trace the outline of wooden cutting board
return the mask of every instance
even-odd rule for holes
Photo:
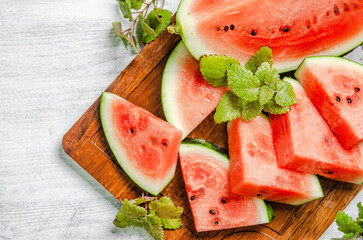
[[[271,203],[277,216],[270,224],[227,230],[197,233],[194,227],[193,220],[179,166],[178,165],[175,177],[160,195],[170,196],[176,204],[185,208],[182,217],[183,226],[179,230],[165,232],[165,239],[285,239],[318,239],[334,220],[338,211],[343,210],[360,191],[362,186],[320,178],[324,193],[324,198],[298,207],[275,203]],[[100,96],[94,103],[65,135],[62,142],[65,152],[119,200],[136,198],[142,194],[142,190],[125,174],[118,164],[109,148],[102,129],[99,114]],[[166,31],[153,42],[144,47],[140,54],[144,57],[137,56],[122,72],[105,91],[114,93],[164,119],[160,95],[162,75],[167,58],[172,50],[181,39],[177,35],[169,35]],[[215,124],[211,113],[188,137],[204,139],[226,148],[227,144],[226,124]]]

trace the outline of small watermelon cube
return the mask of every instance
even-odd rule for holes
[[[330,129],[327,123],[321,116],[307,96],[304,90],[298,82],[290,78],[286,78],[293,86],[297,99],[297,103],[293,105],[288,113],[283,115],[270,115],[270,121],[273,131],[274,144],[276,149],[279,166],[282,167],[306,173],[317,174],[332,179],[359,184],[363,183],[363,157],[360,147],[356,146],[350,149],[346,149],[341,146],[339,142]]]
[[[306,174],[278,167],[276,155],[273,144],[272,133],[268,117],[262,114],[249,122],[245,122],[238,118],[228,123],[228,139],[230,162],[230,180],[232,192],[247,197],[256,197],[267,200],[294,205],[299,205],[323,197],[323,193],[318,178],[314,175]]]

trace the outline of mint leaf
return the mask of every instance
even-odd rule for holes
[[[155,239],[158,240],[162,240],[164,237],[164,232],[162,226],[162,224],[160,218],[154,215],[148,215],[143,219],[145,224],[144,227],[149,234]]]
[[[362,229],[358,224],[358,223],[353,220],[352,217],[341,211],[339,211],[336,217],[336,223],[338,226],[338,230],[346,234],[351,234],[349,233],[356,234],[361,233]]]
[[[145,0],[131,0],[131,8],[134,9],[138,10],[142,8],[141,7]]]
[[[170,11],[163,9],[165,10],[156,9],[158,10],[153,9],[155,10],[150,11],[146,18],[149,23],[149,25],[154,31],[154,33],[152,34],[145,33],[145,42],[148,43],[154,40],[170,25],[172,17],[172,13]]]
[[[133,21],[133,17],[131,11],[131,4],[130,0],[120,0],[118,1],[119,3],[119,7],[122,13],[124,18],[128,18],[131,23]]]
[[[171,219],[161,218],[161,222],[163,227],[166,229],[174,229],[172,230],[179,229],[181,227],[182,223],[180,218]]]
[[[253,55],[246,64],[245,67],[253,73],[255,73],[262,63],[266,62],[269,63],[270,66],[272,66],[272,51],[268,46],[264,46]]]
[[[363,207],[361,202],[360,201],[357,205],[359,213],[358,214],[358,220],[363,220]]]
[[[284,114],[288,112],[289,110],[289,106],[283,107],[282,107],[275,102],[274,100],[270,100],[265,106],[264,104],[263,110],[266,112],[277,115]]]
[[[141,25],[141,27],[143,31],[144,36],[149,35],[153,35],[155,32],[155,30],[150,27],[149,22],[148,20],[143,18],[142,15],[141,15],[139,20]]]
[[[228,83],[230,87],[231,90],[238,96],[243,99],[247,101],[254,101],[258,99],[259,95],[259,87],[260,83],[259,79],[255,76],[253,74],[251,71],[241,65],[233,64],[228,68],[227,73]]]
[[[234,58],[225,56],[215,55],[205,55],[201,57],[199,61],[200,71],[203,77],[208,83],[214,87],[226,87],[228,83],[227,80],[227,69],[233,64],[239,64],[238,60]]]
[[[227,91],[222,97],[218,104],[214,118],[217,123],[225,122],[231,120],[235,119],[241,116],[242,115],[243,107],[245,106],[246,102],[237,96],[232,92],[231,91]]]
[[[258,101],[261,106],[262,104],[262,106],[266,104],[273,98],[274,94],[275,93],[273,89],[272,89],[267,85],[263,85],[265,86],[262,86],[259,92],[259,97]]]
[[[170,198],[164,196],[157,201],[154,201],[150,202],[149,207],[150,211],[160,218],[162,223],[163,227],[167,229],[176,229],[181,227],[181,221],[180,216],[182,213],[183,209],[180,207],[176,207]]]
[[[241,117],[243,121],[249,121],[257,117],[261,112],[263,108],[263,105],[260,105],[257,100],[253,102],[248,102],[244,107],[242,112],[242,116]]]
[[[131,222],[147,215],[147,211],[143,208],[135,205],[126,199],[121,202],[123,204],[122,205],[119,211],[116,216],[116,218],[113,223],[118,227],[123,228],[128,226]]]
[[[277,69],[272,69],[270,64],[267,62],[263,62],[257,70],[255,74],[255,76],[259,79],[262,84],[272,84],[280,80],[280,77],[278,73]]]
[[[346,234],[342,237],[345,238],[352,238],[357,234],[351,233],[347,233],[349,234]]]
[[[153,201],[157,198],[155,197],[149,197],[145,196],[143,197],[142,197],[135,199],[131,201],[133,204],[138,205],[148,202]]]
[[[295,93],[294,93],[292,85],[288,82],[283,80],[276,82],[276,89],[275,89],[277,92],[275,98],[276,103],[281,106],[283,107],[288,106],[290,106],[296,103],[297,102]]]

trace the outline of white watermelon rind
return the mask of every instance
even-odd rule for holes
[[[186,47],[193,56],[198,59],[203,55],[210,55],[219,54],[212,50],[207,47],[203,42],[198,41],[197,35],[198,31],[193,27],[196,25],[195,20],[192,16],[188,11],[188,7],[192,6],[193,0],[181,0],[179,4],[176,16],[176,23],[178,32],[181,36],[184,43]],[[332,48],[330,48],[316,54],[314,55],[330,55],[339,56],[344,54],[350,51],[363,43],[363,30],[354,37],[347,40],[343,43],[337,45]],[[273,66],[281,73],[288,72],[297,69],[301,63],[303,61],[304,57],[297,59],[286,60],[283,62],[279,62],[277,65],[275,60]],[[238,59],[242,65],[246,63],[242,59]]]
[[[141,173],[130,163],[132,162],[128,156],[127,151],[123,145],[119,144],[118,136],[116,134],[116,130],[112,121],[111,112],[112,102],[123,98],[113,93],[103,92],[101,97],[100,108],[100,113],[101,123],[108,143],[116,159],[124,171],[139,187],[148,192],[154,195],[158,195],[172,179],[175,173],[176,163],[174,165],[166,176],[162,181],[155,181],[151,178]]]
[[[185,152],[196,152],[201,153],[204,155],[209,155],[213,159],[222,165],[229,169],[229,159],[226,150],[214,144],[204,140],[198,139],[194,139],[186,138],[181,144],[179,151],[182,155],[184,151]],[[257,213],[258,217],[256,224],[260,224],[267,223],[273,220],[275,216],[274,210],[270,204],[266,204],[264,200],[256,198],[252,198],[256,201],[256,205],[259,212]]]

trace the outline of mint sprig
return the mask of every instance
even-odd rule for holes
[[[168,229],[177,229],[181,227],[181,221],[180,216],[183,210],[181,207],[176,207],[170,198],[164,196],[158,200],[154,197],[143,197],[135,199],[130,201],[125,199],[121,202],[122,205],[114,221],[114,225],[120,228],[124,228],[128,226],[132,226],[143,227],[154,239],[161,240],[164,236],[164,232],[163,228]],[[143,204],[146,207],[138,206]]]
[[[123,16],[126,19],[131,23],[129,28],[124,30],[121,22],[114,22],[112,23],[115,33],[119,36],[126,48],[130,46],[136,53],[140,53],[138,47],[150,42],[157,38],[167,27],[171,22],[172,18],[172,14],[170,11],[163,9],[164,4],[165,0],[162,0],[161,7],[160,9],[157,5],[158,5],[157,1],[153,0],[149,2],[145,3],[145,0],[118,0],[120,9]],[[154,8],[149,12],[151,7]]]
[[[341,239],[345,239],[358,240],[360,236],[363,236],[363,207],[360,201],[357,206],[359,211],[357,219],[355,220],[344,212],[340,211],[338,213],[336,217],[336,223],[338,226],[338,230],[345,234],[344,235],[343,238],[339,238]]]
[[[214,55],[201,57],[199,63],[200,67],[200,71],[208,83],[215,87],[229,87],[229,89],[224,95],[218,104],[214,118],[217,123],[228,121],[240,117],[245,121],[253,120],[257,116],[263,111],[273,114],[283,114],[289,112],[289,107],[297,102],[296,97],[291,84],[287,81],[281,80],[277,70],[272,67],[272,52],[270,48],[265,46],[254,54],[245,66],[240,65],[236,59],[230,57]]]

